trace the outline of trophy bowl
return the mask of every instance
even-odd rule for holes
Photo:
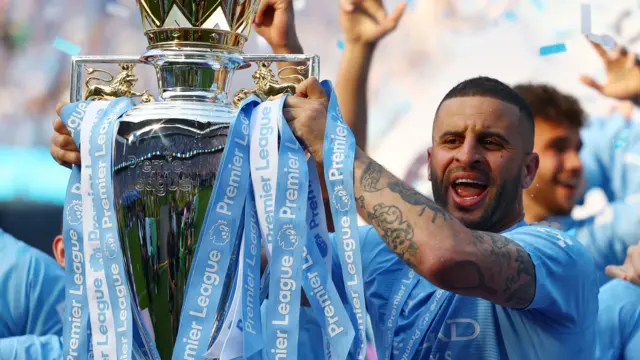
[[[199,238],[209,239],[203,224],[227,138],[230,123],[236,116],[239,103],[252,93],[264,99],[294,90],[296,84],[282,84],[268,66],[273,62],[305,62],[307,66],[296,68],[302,73],[318,76],[318,56],[300,55],[247,55],[242,53],[242,46],[246,43],[259,0],[138,0],[145,32],[149,45],[143,57],[104,56],[92,57],[85,56],[72,58],[71,101],[90,100],[108,100],[123,96],[137,97],[142,100],[119,120],[113,158],[114,197],[120,240],[134,306],[134,323],[146,327],[145,344],[156,349],[162,359],[170,359],[175,345],[186,287]],[[209,344],[213,344],[227,315],[236,278],[237,258],[234,254],[223,282],[223,294],[215,316],[213,333],[209,335]],[[155,100],[148,92],[135,92],[134,65],[140,63],[153,66],[157,75],[160,98]],[[257,86],[254,90],[243,89],[234,96],[229,95],[231,79],[236,70],[249,66],[251,62],[258,62],[258,68],[253,77]],[[96,63],[119,64],[121,71],[117,76],[88,66]],[[106,74],[108,79],[92,77],[82,84],[83,67],[89,75],[99,73]],[[239,239],[233,239],[236,256],[239,250]]]

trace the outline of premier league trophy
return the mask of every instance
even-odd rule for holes
[[[147,52],[141,57],[74,57],[72,64],[71,101],[92,100],[108,100],[124,96],[140,98],[140,104],[132,108],[119,120],[113,158],[114,200],[121,246],[132,296],[132,306],[140,311],[134,322],[148,330],[146,344],[155,344],[161,359],[170,359],[175,345],[184,295],[198,240],[202,231],[208,203],[213,190],[230,123],[235,117],[242,100],[253,93],[264,100],[271,96],[294,92],[295,84],[280,84],[270,67],[271,62],[298,62],[307,64],[291,68],[303,74],[318,76],[318,57],[303,55],[246,55],[241,52],[247,40],[259,0],[138,0],[148,44]],[[237,257],[231,259],[229,270],[222,280],[225,289],[216,314],[214,329],[209,342],[214,342],[228,313],[236,272]],[[136,91],[135,64],[151,64],[158,75],[159,100],[146,91]],[[241,90],[235,96],[230,94],[231,78],[236,70],[251,67],[252,61],[258,67],[252,76],[257,86],[254,90]],[[114,77],[106,71],[94,68],[94,64],[118,64],[122,71]],[[83,71],[92,76],[83,83]],[[239,252],[238,239],[231,239],[236,242],[235,253]]]

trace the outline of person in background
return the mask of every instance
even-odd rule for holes
[[[64,272],[51,257],[14,238],[0,229],[0,359],[6,360],[21,359],[58,359],[62,353],[62,318],[64,310]]]
[[[527,102],[533,111],[536,131],[534,149],[540,156],[541,163],[533,185],[524,192],[525,220],[530,223],[545,221],[558,224],[566,231],[572,232],[590,251],[594,257],[599,273],[599,281],[601,285],[612,279],[604,274],[606,266],[623,262],[627,248],[637,243],[640,238],[640,203],[613,198],[611,203],[598,214],[582,219],[576,219],[571,216],[571,211],[584,193],[584,176],[583,163],[593,163],[595,153],[590,149],[615,141],[612,137],[601,136],[597,138],[592,137],[583,144],[580,132],[585,122],[586,116],[577,99],[545,84],[520,84],[513,87]],[[597,171],[590,171],[592,179],[596,173],[598,178],[607,177],[610,183],[616,182],[617,172],[602,168]],[[635,176],[640,176],[638,171]]]
[[[640,244],[629,247],[624,264],[619,266],[610,266],[606,268],[607,274],[615,279],[602,286],[599,296],[600,308],[598,318],[598,342],[596,360],[634,360],[639,358],[640,354]]]

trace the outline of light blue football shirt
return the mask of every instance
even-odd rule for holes
[[[525,360],[530,359],[560,360],[569,359],[595,359],[596,321],[598,309],[598,283],[593,259],[583,245],[572,237],[556,229],[521,222],[501,234],[522,245],[529,253],[536,268],[536,295],[529,307],[519,311],[496,305],[483,299],[458,295],[438,289],[421,276],[410,290],[407,300],[396,305],[400,309],[397,325],[393,334],[393,359],[402,359],[404,354],[397,353],[413,340],[420,342],[416,350],[405,358],[437,360],[454,359],[476,360],[511,359]],[[395,298],[394,289],[410,269],[385,244],[372,226],[360,227],[360,237],[367,308],[372,320],[379,359],[384,355],[384,328],[390,300]],[[333,278],[339,291],[344,288],[338,259],[334,256]],[[415,330],[416,324],[425,323],[425,331],[419,334]]]
[[[600,287],[612,279],[603,272],[607,265],[615,265],[624,263],[628,247],[640,243],[640,203],[634,203],[622,201],[617,201],[608,205],[596,215],[580,220],[574,219],[570,216],[552,217],[546,220],[559,224],[564,231],[574,236],[587,248],[594,258],[598,274],[598,279]]]
[[[16,239],[0,229],[0,359],[53,359],[61,357],[62,315],[64,300],[64,273],[61,267],[49,256]]]
[[[596,360],[629,360],[640,359],[640,286],[618,279],[611,281],[601,288],[599,297],[600,305],[598,320],[598,339]]]

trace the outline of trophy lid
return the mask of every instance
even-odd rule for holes
[[[148,49],[196,47],[233,52],[240,52],[248,37],[259,0],[136,0],[141,12],[144,31],[149,43]]]

